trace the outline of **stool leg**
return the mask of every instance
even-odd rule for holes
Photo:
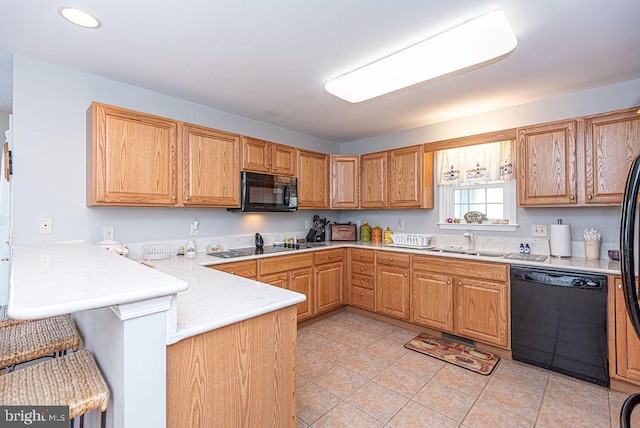
[[[70,428],[74,428],[74,424],[75,420],[73,419],[71,419],[70,422]]]
[[[106,428],[106,411],[102,412],[101,413],[101,428]]]
[[[84,415],[83,413],[80,417],[80,428],[84,428]]]

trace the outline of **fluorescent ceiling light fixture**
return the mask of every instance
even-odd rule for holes
[[[332,94],[352,103],[361,102],[406,87],[484,62],[509,53],[517,46],[517,40],[503,11],[496,10],[460,25],[403,50],[329,81],[325,85],[325,89]]]
[[[70,22],[79,26],[92,29],[97,28],[101,26],[100,20],[90,13],[72,6],[61,6],[57,9],[61,16]]]

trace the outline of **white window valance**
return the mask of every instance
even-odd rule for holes
[[[438,185],[477,184],[500,180],[508,180],[514,177],[514,140],[503,141],[436,151]]]

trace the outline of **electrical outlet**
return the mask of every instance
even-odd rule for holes
[[[306,230],[310,229],[311,225],[310,227],[310,222],[309,220],[305,220],[304,227],[305,231]]]
[[[39,234],[52,234],[52,218],[40,218],[39,221]]]
[[[400,231],[404,231],[404,220],[401,218],[399,218],[398,221],[398,230]]]
[[[545,237],[547,236],[547,225],[534,225],[536,224],[532,225],[532,233],[531,231],[532,236],[536,236]]]
[[[103,240],[114,240],[115,238],[114,226],[103,226]]]

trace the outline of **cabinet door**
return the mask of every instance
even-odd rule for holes
[[[329,208],[329,160],[327,154],[298,150],[298,208]]]
[[[271,143],[271,170],[274,175],[283,175],[294,176],[296,173],[296,150],[292,147],[274,143]]]
[[[503,347],[509,347],[508,291],[506,283],[492,282],[467,278],[457,277],[455,280],[457,312],[456,323],[456,331],[461,336],[478,340],[482,342],[494,344]]]
[[[628,317],[622,287],[622,281],[620,277],[616,277],[614,282],[615,304],[615,373],[617,376],[634,383],[640,383],[640,342]]]
[[[518,131],[518,151],[519,155],[518,168],[518,200],[520,206],[547,206],[576,204],[576,121],[568,121],[520,129]]]
[[[331,156],[331,204],[332,208],[359,208],[359,176],[360,172],[359,165],[359,156]]]
[[[376,297],[376,312],[402,319],[408,320],[410,316],[410,278],[408,269],[382,265],[377,267],[376,289],[375,293]]]
[[[443,331],[450,332],[454,332],[453,287],[453,280],[452,276],[436,274],[425,272],[414,271],[411,285],[412,293],[411,297],[412,301],[412,307],[411,318],[412,322],[437,329]]]
[[[343,262],[321,265],[315,268],[314,289],[315,289],[314,300],[315,314],[317,314],[342,306],[343,302]]]
[[[617,205],[621,204],[628,171],[634,158],[640,151],[640,118],[635,109],[593,117],[586,120],[585,145],[586,204],[606,204]]]
[[[289,274],[289,284],[288,289],[306,295],[307,299],[297,305],[297,309],[298,321],[301,321],[305,319],[310,318],[313,314],[314,303],[313,302],[314,298],[313,293],[313,283],[312,268],[305,268],[292,271]]]
[[[168,119],[97,103],[93,103],[91,109],[91,143],[87,152],[91,166],[89,171],[91,188],[88,192],[88,205],[157,206],[177,205],[177,179],[178,175],[177,150],[177,134],[178,122]]]
[[[183,163],[184,205],[205,206],[240,207],[240,173],[239,162],[240,136],[238,135],[192,125],[185,125],[183,129]]]
[[[422,174],[423,156],[422,146],[415,146],[391,151],[389,155],[389,204],[391,208],[422,207]]]
[[[369,154],[361,156],[361,169],[360,184],[361,188],[360,199],[360,204],[361,208],[387,208],[387,151],[380,153]]]
[[[263,173],[271,173],[271,146],[269,142],[249,137],[242,137],[242,170]]]

